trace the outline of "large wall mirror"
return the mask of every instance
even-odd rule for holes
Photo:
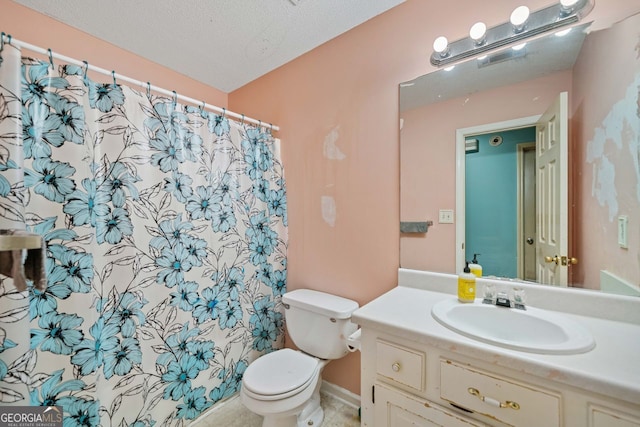
[[[486,276],[640,295],[640,14],[634,14],[605,29],[593,31],[588,23],[575,27],[562,37],[553,33],[532,41],[519,51],[508,49],[480,60],[474,58],[448,71],[441,69],[400,85],[401,182],[401,222],[434,222],[428,229],[407,229],[400,234],[401,268],[458,273],[475,252]],[[543,142],[551,140],[561,147],[559,159],[542,160]]]

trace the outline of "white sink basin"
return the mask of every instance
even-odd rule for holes
[[[432,308],[432,315],[436,320],[449,329],[473,339],[507,348],[534,353],[549,354],[575,354],[587,352],[595,347],[595,342],[590,331],[576,321],[557,313],[531,307],[523,310],[501,307],[489,304],[483,304],[479,298],[473,303],[461,303],[455,298],[450,298],[435,304]]]

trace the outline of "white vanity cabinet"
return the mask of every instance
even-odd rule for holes
[[[582,427],[640,427],[640,407],[621,403],[612,399],[527,375],[439,348],[425,343],[387,334],[364,327],[362,334],[362,426],[374,427],[435,426],[453,426]]]
[[[566,314],[590,330],[596,343],[594,349],[578,354],[541,354],[511,350],[460,335],[436,321],[431,314],[431,307],[451,296],[455,289],[455,276],[448,277],[435,275],[436,284],[418,288],[413,280],[412,286],[398,286],[354,312],[351,320],[361,326],[361,403],[363,427],[447,426],[588,427],[640,427],[640,364],[637,359],[640,354],[640,300],[630,300],[619,297],[572,293],[554,289],[527,288],[528,297],[541,308],[546,300],[563,307],[562,297],[575,304],[578,297],[585,313]],[[610,318],[597,309],[604,307],[615,307]],[[443,282],[449,287],[449,293],[438,290]],[[598,312],[599,316],[588,316],[592,312]]]
[[[426,353],[422,350],[417,350],[382,339],[375,339],[375,376],[372,391],[375,404],[373,411],[376,425],[393,427],[416,426],[426,427],[447,426],[484,426],[480,423],[475,423],[471,420],[452,411],[428,401],[423,398],[426,384]]]
[[[376,383],[375,387],[376,401],[374,412],[376,426],[401,427],[458,427],[485,426],[486,424],[481,423],[442,407],[426,400],[389,387],[383,383]]]

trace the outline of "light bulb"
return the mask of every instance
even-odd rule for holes
[[[530,14],[530,9],[526,6],[519,6],[513,11],[510,17],[510,21],[514,28],[514,32],[521,32],[524,28]]]
[[[486,34],[486,25],[482,22],[476,22],[471,28],[469,34],[470,38],[472,38],[476,43],[477,44],[481,44],[484,42]]]
[[[433,44],[433,50],[441,55],[442,55],[446,54],[448,47],[448,41],[446,37],[442,36],[441,36],[437,38],[436,38]]]
[[[576,5],[580,0],[560,0],[561,8],[560,14],[562,17],[566,17],[568,15],[572,13]]]

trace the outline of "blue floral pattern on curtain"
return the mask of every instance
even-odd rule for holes
[[[0,60],[0,228],[19,228],[40,234],[47,243],[47,290],[19,293],[12,285],[12,278],[0,277],[0,404],[63,405],[66,426],[127,425],[185,425],[215,403],[237,393],[244,370],[258,355],[282,347],[284,324],[281,298],[286,286],[287,210],[284,178],[278,143],[266,128],[249,126],[194,107],[178,105],[175,99],[157,96],[111,82],[99,84],[87,77],[84,67],[51,64],[22,56],[16,47],[5,44]]]

